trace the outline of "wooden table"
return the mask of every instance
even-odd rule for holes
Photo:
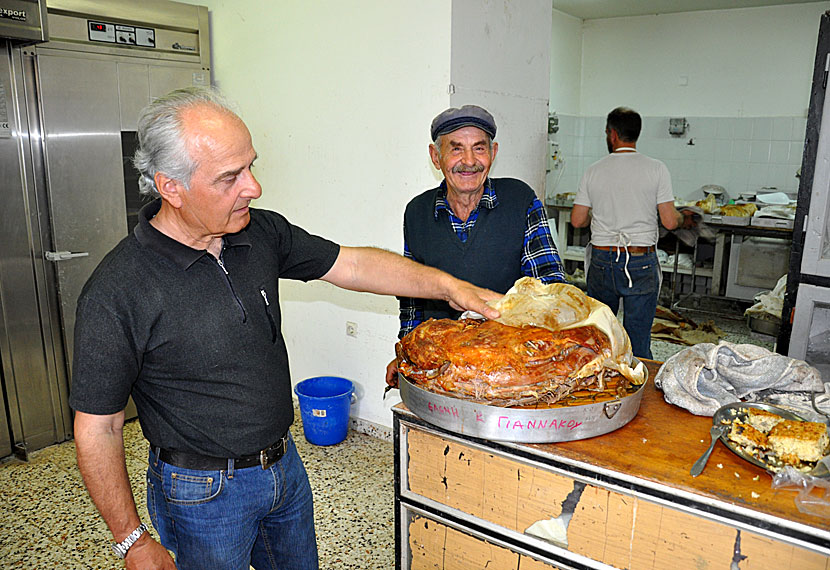
[[[689,473],[690,467],[709,445],[711,420],[666,403],[650,379],[637,416],[624,427],[605,435],[585,440],[551,444],[517,444],[488,441],[449,432],[426,423],[400,404],[394,408],[396,464],[396,526],[398,569],[512,568],[517,569],[539,568],[714,569],[757,569],[830,570],[830,519],[802,514],[795,506],[796,492],[771,489],[771,476],[718,443],[703,474],[694,479]],[[524,533],[536,521],[555,519],[572,510],[564,542],[551,542]],[[646,361],[652,380],[660,363]],[[576,503],[572,509],[562,507],[570,494]]]

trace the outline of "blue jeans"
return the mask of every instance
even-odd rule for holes
[[[652,325],[656,310],[659,291],[660,268],[656,253],[630,255],[627,267],[632,283],[631,288],[625,272],[626,260],[625,252],[620,253],[618,261],[616,252],[600,250],[593,248],[591,254],[591,261],[587,276],[587,292],[589,296],[609,306],[616,315],[622,298],[624,312],[623,325],[630,339],[634,356],[652,359],[650,346]]]
[[[251,565],[257,569],[314,570],[318,568],[317,546],[314,528],[312,495],[306,471],[298,454],[293,439],[289,440],[285,455],[267,470],[257,466],[242,469],[206,471],[183,469],[157,460],[154,450],[150,449],[147,476],[147,505],[153,525],[161,537],[161,543],[176,555],[177,567],[181,570],[248,570]]]

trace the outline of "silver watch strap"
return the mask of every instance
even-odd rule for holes
[[[124,559],[129,549],[140,537],[144,532],[148,531],[148,526],[143,522],[121,542],[116,544],[112,544],[112,549],[117,557]]]

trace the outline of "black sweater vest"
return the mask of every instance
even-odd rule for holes
[[[504,293],[522,276],[521,267],[528,209],[536,196],[532,189],[522,181],[510,178],[489,179],[497,197],[498,205],[492,209],[481,207],[475,224],[466,242],[461,242],[448,220],[448,212],[442,210],[436,219],[434,215],[436,198],[441,191],[440,187],[424,192],[410,201],[406,208],[404,219],[404,237],[410,251],[418,262],[441,269],[459,278],[485,288]],[[456,318],[461,314],[444,301],[425,300],[425,318]]]

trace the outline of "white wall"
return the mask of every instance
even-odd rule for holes
[[[773,188],[795,196],[798,189],[796,174],[801,164],[806,127],[806,117],[686,117],[689,125],[686,135],[678,137],[668,134],[669,117],[645,116],[637,147],[640,151],[665,163],[670,173],[675,197],[685,200],[703,199],[703,185],[715,184],[724,187],[730,198],[738,199],[741,193]],[[557,182],[548,186],[550,199],[556,195],[576,191],[579,180],[587,167],[607,154],[604,130],[605,116],[588,117],[563,115],[560,119],[560,130],[554,137],[560,144],[562,161],[547,179]]]
[[[604,119],[609,110],[621,105],[633,107],[645,118],[638,149],[665,162],[670,170],[676,197],[687,199],[702,198],[701,186],[708,184],[722,185],[734,199],[741,193],[771,187],[795,194],[798,182],[795,176],[801,162],[819,21],[830,2],[592,20],[581,22],[581,83],[578,110],[560,114],[560,132],[553,137],[560,145],[560,160],[546,178],[548,196],[575,191],[584,169],[607,153],[604,137]],[[575,40],[562,44],[554,41],[552,49],[551,109],[573,108],[573,94],[562,90],[558,83],[574,79],[568,66],[555,68],[553,61],[573,65]],[[575,24],[554,12],[554,37],[572,38]],[[691,127],[680,137],[668,135],[669,117],[686,117]]]
[[[559,114],[578,115],[580,111],[581,77],[582,71],[582,20],[554,9],[552,13],[550,73],[550,110],[555,111]]]
[[[644,115],[731,117],[764,116],[806,116],[820,15],[830,7],[830,1],[770,7],[696,12],[585,21],[584,25],[581,114],[603,116],[610,110],[621,105],[633,107]],[[687,85],[679,85],[683,76],[689,80]]]
[[[215,83],[235,102],[250,129],[259,158],[254,169],[265,191],[257,206],[277,210],[302,227],[345,245],[371,245],[401,252],[403,210],[409,199],[442,179],[428,160],[429,128],[433,117],[452,104],[449,84],[458,83],[457,98],[466,92],[480,104],[520,99],[525,85],[497,85],[492,79],[504,75],[491,64],[467,69],[452,66],[455,49],[461,49],[453,36],[453,18],[464,18],[464,9],[477,12],[474,0],[420,0],[416,3],[399,0],[302,1],[236,0],[187,0],[210,8]],[[395,391],[382,401],[385,366],[393,357],[398,328],[397,299],[343,291],[320,281],[307,284],[281,281],[280,299],[293,381],[319,375],[339,375],[355,381],[359,400],[351,415],[391,427],[391,406],[400,401]],[[537,131],[546,126],[548,87],[550,1],[530,0],[529,22],[524,0],[487,0],[484,20],[477,20],[479,33],[463,40],[482,43],[478,54],[506,50],[516,53],[516,41],[504,35],[501,28],[507,25],[514,36],[531,35],[534,29],[543,30],[536,41],[523,37],[518,44],[535,50],[512,71],[517,77],[540,72],[531,82],[539,85],[519,122],[497,105],[491,109],[499,122],[498,138],[505,150],[518,140],[524,150],[508,161],[509,152],[497,159],[503,174],[531,176],[543,159],[543,147],[520,140],[533,112],[543,116]],[[474,79],[483,70],[499,97],[494,97]],[[345,335],[346,321],[357,323],[357,337]]]
[[[574,181],[581,166],[581,161],[576,158],[574,149],[579,147],[575,142],[579,134],[575,129],[576,124],[574,118],[579,116],[581,90],[583,21],[554,9],[552,13],[551,24],[550,92],[549,111],[556,113],[559,120],[559,132],[546,135],[549,142],[556,142],[557,148],[546,143],[546,173],[545,188],[546,198],[553,197],[556,193],[570,192],[574,185]]]
[[[255,170],[264,191],[256,206],[277,210],[303,228],[345,245],[372,245],[400,252],[402,248],[402,219],[404,206],[411,197],[437,182],[428,156],[429,126],[434,115],[448,106],[450,47],[450,4],[442,0],[423,0],[417,4],[379,0],[350,1],[188,0],[210,8],[215,83],[239,106],[259,155]],[[347,292],[322,282],[301,283],[282,280],[280,298],[293,382],[317,375],[339,375],[355,381],[359,400],[351,414],[387,426],[391,425],[391,406],[400,400],[392,392],[384,403],[381,399],[385,366],[393,358],[398,326],[398,306],[395,298]],[[346,320],[358,323],[358,337],[345,336]]]
[[[451,80],[454,91],[450,98],[450,106],[457,107],[466,104],[477,104],[489,109],[496,121],[499,152],[491,172],[491,176],[508,176],[522,179],[538,192],[539,197],[544,196],[546,156],[545,146],[549,95],[550,25],[552,6],[550,0],[455,0],[452,4],[452,35]]]

